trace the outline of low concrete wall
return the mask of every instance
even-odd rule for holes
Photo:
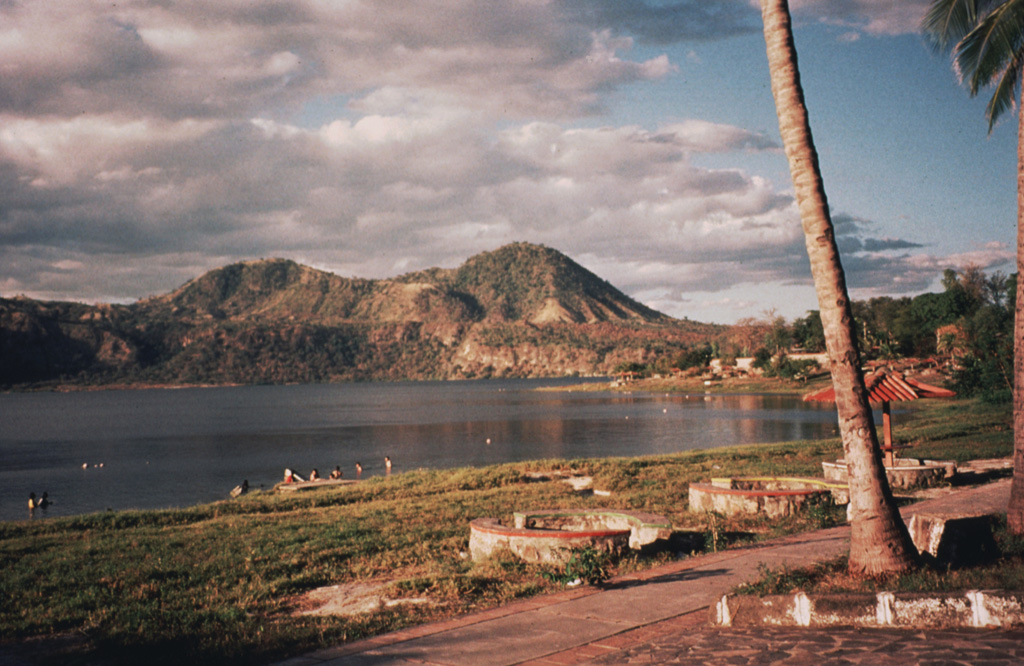
[[[846,501],[848,496],[845,486],[819,479],[777,477],[715,478],[708,484],[695,483],[689,485],[689,508],[691,512],[698,513],[712,511],[728,515],[762,513],[773,518],[786,517],[797,512],[810,502],[831,501]]]
[[[793,595],[749,596],[724,596],[711,610],[710,623],[723,626],[830,626],[943,628],[965,627],[985,628],[1018,626],[1024,624],[1024,593],[999,591],[968,591],[948,594],[882,592],[877,594],[809,595],[799,592]]]
[[[957,467],[955,461],[941,461],[906,458],[896,458],[894,467],[885,466],[886,475],[891,488],[904,490],[933,487],[955,476]],[[848,482],[848,471],[844,460],[840,459],[835,462],[822,462],[823,474],[826,479],[843,483]]]
[[[824,370],[828,370],[830,367],[830,360],[826,352],[820,352],[816,353],[793,353],[787,354],[788,358],[795,361],[810,360],[814,361]]]

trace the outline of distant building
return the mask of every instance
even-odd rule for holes
[[[827,352],[818,352],[816,353],[791,353],[786,356],[790,359],[797,361],[808,360],[812,360],[816,362],[820,368],[827,369],[830,367],[830,363]]]

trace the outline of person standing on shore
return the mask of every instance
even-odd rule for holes
[[[28,507],[30,511],[35,509],[38,504],[35,493],[30,491],[28,502]]]
[[[385,462],[386,474],[390,475],[392,468],[392,462],[390,458],[391,457],[385,456]]]

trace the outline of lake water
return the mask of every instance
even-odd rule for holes
[[[579,382],[564,380],[484,380],[461,382],[381,383],[53,393],[0,394],[0,520],[17,520],[115,509],[180,507],[221,499],[245,478],[252,488],[269,488],[280,480],[287,466],[306,476],[315,466],[324,477],[338,464],[347,478],[354,478],[356,461],[364,465],[363,478],[384,474],[383,458],[390,455],[396,472],[420,468],[448,468],[537,459],[659,454],[740,444],[833,437],[838,433],[834,407],[776,395],[696,395],[601,392],[541,392],[537,388]],[[47,492],[54,503],[45,511],[26,509],[29,492]]]

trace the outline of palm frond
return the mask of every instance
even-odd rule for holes
[[[966,85],[972,97],[977,95],[981,88],[991,86],[995,89],[985,111],[990,132],[1001,115],[1014,108],[1024,66],[1024,0],[934,0],[921,25],[933,47],[942,50],[952,49],[953,67],[960,82]]]
[[[1015,58],[1009,62],[996,83],[994,92],[986,108],[986,115],[989,133],[991,133],[1000,116],[1015,107],[1018,87],[1020,82],[1022,60],[1020,51]]]
[[[954,64],[961,81],[967,84],[972,96],[977,94],[979,89],[989,84],[995,72],[1001,71],[1005,67],[1005,63],[1013,57],[1012,45],[1015,40],[1006,20],[1009,6],[1019,4],[1019,0],[1008,0],[980,19],[974,28],[957,43],[954,49]]]
[[[995,90],[987,112],[990,129],[1002,113],[1013,107],[1024,45],[1024,0],[1003,0],[980,20],[974,29],[960,40],[954,49],[954,67],[961,81],[966,84],[972,96],[977,95],[981,88],[994,85]]]
[[[945,51],[958,42],[976,27],[978,20],[978,0],[935,0],[932,4],[922,22],[922,28],[932,45],[938,50]]]

